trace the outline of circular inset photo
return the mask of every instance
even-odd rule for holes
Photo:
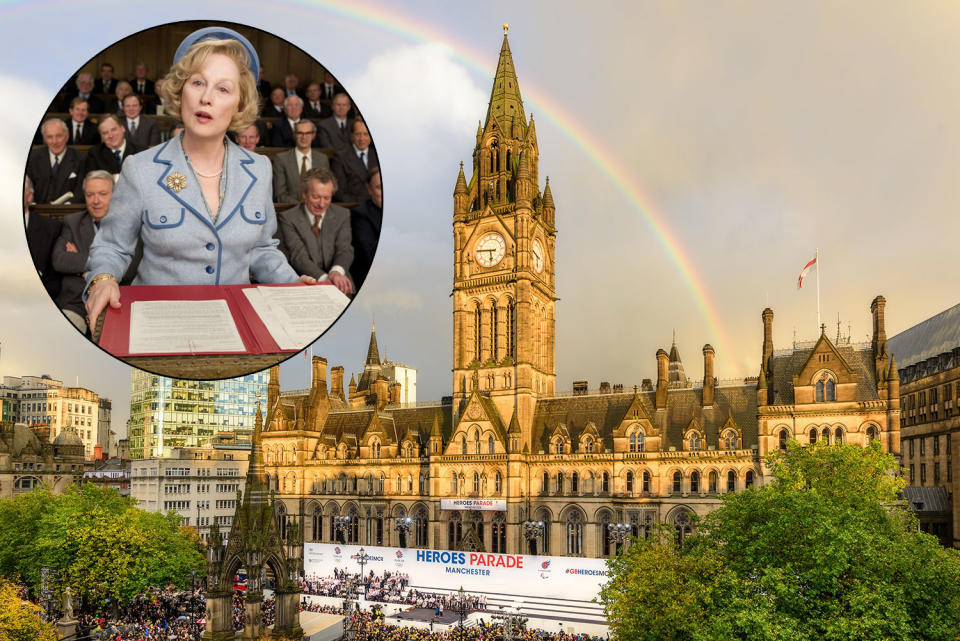
[[[231,378],[262,370],[304,349],[337,320],[363,283],[377,248],[382,218],[382,190],[377,153],[366,124],[344,88],[321,63],[287,41],[252,27],[232,23],[191,21],[166,24],[142,31],[105,48],[68,80],[43,117],[27,161],[24,188],[25,231],[33,261],[50,297],[76,329],[109,353],[131,365],[159,375],[190,379]]]

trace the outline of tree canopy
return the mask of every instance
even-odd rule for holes
[[[677,548],[670,530],[634,544],[621,556],[609,560],[610,577],[601,594],[612,630],[621,640],[686,640],[727,639],[824,641],[926,639],[956,641],[960,636],[960,552],[940,546],[936,538],[918,531],[916,518],[898,497],[904,485],[893,456],[883,452],[877,443],[868,448],[851,445],[803,447],[791,442],[786,452],[773,455],[767,462],[772,480],[762,487],[723,496],[721,507],[698,522],[698,531]]]
[[[136,508],[134,500],[120,495],[116,490],[85,484],[82,488],[72,487],[63,494],[54,494],[43,488],[0,502],[0,576],[20,576],[27,585],[39,587],[41,566],[50,566],[58,571],[61,587],[69,585],[74,595],[95,607],[110,599],[126,600],[152,586],[172,584],[185,587],[189,584],[191,570],[203,571],[203,559],[190,536],[180,528],[179,515],[152,513]]]
[[[54,626],[43,622],[40,616],[40,608],[21,599],[18,593],[18,585],[0,578],[0,641],[57,641]]]

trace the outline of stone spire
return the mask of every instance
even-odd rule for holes
[[[674,330],[672,346],[669,355],[669,368],[668,381],[670,387],[687,387],[688,385],[683,366],[681,362],[676,344],[675,330]]]
[[[487,124],[493,118],[498,120],[508,133],[507,125],[517,119],[521,122],[526,123],[522,100],[507,36],[505,28],[504,36],[492,90],[486,118]]]
[[[380,366],[381,364],[376,338],[375,329],[375,323],[372,327],[371,335],[366,360],[366,365]]]

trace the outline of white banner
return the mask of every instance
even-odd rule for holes
[[[485,511],[507,511],[506,499],[441,499],[441,510],[462,510]]]
[[[533,595],[589,602],[599,594],[600,587],[606,582],[607,570],[605,559],[499,554],[369,546],[362,546],[368,558],[363,573],[399,572],[408,574],[410,587],[420,590],[443,592],[456,591],[462,586],[468,592],[517,596]],[[318,543],[304,543],[304,569],[307,577],[332,577],[334,568],[356,573],[361,570],[356,557],[361,546]]]

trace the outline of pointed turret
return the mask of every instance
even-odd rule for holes
[[[268,421],[270,417],[269,414],[275,407],[280,394],[279,373],[279,364],[272,366],[269,370],[268,392],[267,403]]]
[[[506,131],[509,122],[517,120],[526,123],[523,106],[507,35],[507,28],[505,27],[503,40],[487,113],[486,122],[489,123],[492,117],[500,120]]]
[[[481,141],[483,133],[483,123],[479,121],[478,122],[478,127],[476,135],[477,143],[477,145],[479,145]]]
[[[379,355],[379,351],[376,339],[375,328],[375,324],[372,328],[366,361],[366,365],[370,365],[381,366],[381,361]]]
[[[687,387],[687,380],[682,363],[680,359],[676,343],[675,331],[674,330],[673,342],[669,353],[668,380],[670,387]]]
[[[266,501],[267,493],[267,480],[264,468],[264,460],[262,442],[263,416],[258,402],[255,417],[255,428],[253,433],[243,501],[244,504],[258,504]]]
[[[757,385],[758,403],[759,406],[768,405],[768,391],[767,380],[764,369],[761,365],[761,367]]]
[[[442,453],[442,433],[439,421],[439,417],[435,414],[429,437],[429,454],[434,455],[438,455]]]
[[[464,214],[468,212],[470,203],[469,193],[464,174],[462,161],[461,160],[458,176],[456,182],[454,194],[454,210],[455,214]]]
[[[515,407],[512,416],[510,420],[507,434],[508,444],[507,442],[508,453],[519,453],[519,446],[522,433],[517,414],[516,408]]]
[[[546,179],[542,198],[544,219],[548,225],[552,227],[555,226],[555,206],[548,175]]]

